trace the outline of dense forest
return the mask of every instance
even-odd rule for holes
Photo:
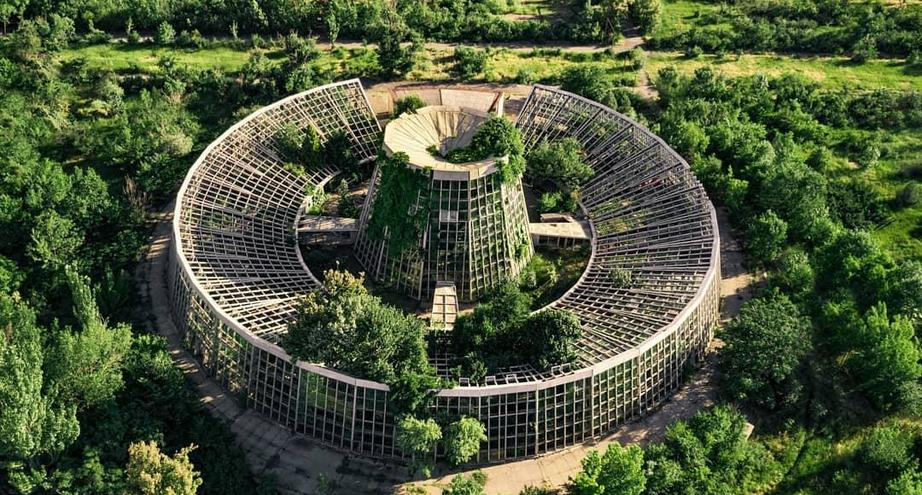
[[[163,1],[0,1],[5,34],[0,42],[0,313],[0,493],[274,493],[274,481],[251,474],[227,427],[204,411],[159,337],[145,331],[147,315],[137,307],[134,268],[149,243],[151,213],[164,209],[192,161],[213,138],[242,116],[285,95],[348,76],[377,81],[411,78],[557,84],[642,120],[687,159],[715,202],[727,211],[761,287],[737,318],[720,330],[721,405],[673,425],[663,439],[644,447],[615,447],[587,457],[566,491],[577,494],[859,493],[901,495],[922,492],[922,400],[919,331],[922,321],[922,162],[922,94],[918,83],[922,49],[922,8],[919,4],[801,0],[780,2],[622,1],[546,2],[546,9],[516,20],[522,3],[507,1]],[[470,46],[441,61],[423,46],[424,41],[556,41],[612,43],[631,24],[647,35],[647,51],[574,53],[552,48],[521,52]],[[432,423],[407,421],[401,428],[424,440],[406,450],[427,452],[437,441]],[[480,493],[483,478],[458,476],[445,493]],[[446,439],[478,439],[478,427],[460,421],[445,428]],[[743,62],[766,53],[784,70],[746,72]],[[799,68],[847,71],[862,84],[838,83]],[[638,73],[648,70],[655,95],[645,97],[635,90]],[[128,60],[115,69],[87,55],[98,51]],[[371,42],[366,47],[325,49],[338,39]],[[458,460],[477,450],[467,441],[452,441]],[[543,160],[557,164],[566,150],[546,149]],[[477,363],[498,358],[473,347]],[[549,210],[572,198],[548,196]],[[678,51],[661,69],[664,55],[649,49]],[[757,427],[749,439],[743,433],[746,420]]]

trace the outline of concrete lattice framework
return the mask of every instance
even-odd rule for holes
[[[583,205],[593,230],[592,253],[587,270],[573,288],[551,305],[575,311],[585,327],[577,364],[540,373],[524,368],[488,378],[487,383],[438,391],[434,408],[478,418],[487,426],[489,440],[483,444],[478,461],[494,462],[542,454],[604,435],[664,400],[680,383],[683,367],[701,357],[718,320],[719,278],[719,242],[714,209],[686,163],[662,141],[635,122],[597,103],[549,87],[535,86],[517,119],[528,149],[541,141],[571,136],[582,142],[596,174],[584,187]],[[170,271],[173,316],[190,349],[221,385],[267,417],[332,447],[376,457],[400,456],[394,445],[394,419],[387,409],[387,386],[293,359],[275,343],[294,313],[295,300],[318,284],[303,263],[293,236],[306,203],[305,184],[322,185],[336,173],[326,169],[300,179],[285,171],[270,138],[284,122],[316,126],[323,138],[338,128],[349,132],[359,157],[373,158],[380,130],[357,79],[320,87],[282,100],[247,117],[211,144],[189,171],[176,201]]]
[[[362,214],[355,251],[356,257],[375,280],[388,282],[417,300],[429,298],[439,282],[455,282],[458,296],[462,301],[473,301],[510,278],[517,277],[533,253],[528,230],[528,219],[521,179],[503,181],[496,163],[509,157],[492,157],[481,161],[456,164],[429,152],[435,146],[443,156],[453,150],[468,146],[479,127],[491,117],[488,113],[454,106],[429,106],[401,116],[386,125],[383,147],[388,156],[401,152],[408,155],[408,167],[421,171],[426,177],[425,186],[418,189],[414,211],[425,207],[429,212],[423,232],[416,246],[399,253],[391,252],[386,241],[372,238],[365,229],[374,209],[380,168],[376,169],[365,210]]]

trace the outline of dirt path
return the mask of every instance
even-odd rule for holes
[[[657,90],[651,83],[649,75],[645,67],[642,67],[638,72],[637,84],[633,90],[641,97],[650,102],[654,102],[658,99],[659,95]],[[645,41],[635,26],[629,25],[624,31],[625,37],[620,45],[624,45],[624,52],[636,48],[640,48],[646,55],[648,52],[645,47]]]

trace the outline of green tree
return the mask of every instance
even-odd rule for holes
[[[414,469],[424,476],[428,476],[431,470],[431,464],[434,459],[436,445],[442,438],[442,431],[438,424],[432,419],[421,419],[408,415],[398,421],[395,441],[398,447],[405,455],[409,455]]]
[[[660,20],[662,7],[660,0],[633,0],[630,5],[629,12],[631,18],[642,34],[649,35],[654,32]]]
[[[759,443],[747,441],[744,434],[745,417],[724,405],[698,413],[688,421],[677,421],[669,427],[662,442],[650,445],[646,450],[647,470],[646,494],[655,495],[721,495],[750,493],[760,491],[773,476],[772,470],[778,468],[778,463]]]
[[[799,309],[784,295],[776,293],[750,300],[744,304],[738,317],[727,326],[723,334],[726,345],[722,351],[722,363],[727,392],[739,400],[773,410],[797,400],[800,384],[797,378],[797,372],[810,349],[811,332],[809,319],[801,316]]]
[[[0,3],[0,21],[3,25],[3,35],[7,34],[7,26],[10,20],[14,17],[19,17],[21,18],[30,1],[27,0],[2,0]]]
[[[517,180],[525,172],[524,146],[520,132],[510,120],[502,116],[494,116],[482,124],[472,138],[468,148],[452,150],[448,156],[449,160],[458,163],[485,159],[489,157],[506,157],[506,159],[496,162],[503,181]]]
[[[886,495],[919,495],[922,491],[922,473],[917,469],[908,469],[895,478],[889,481],[886,486]]]
[[[759,202],[764,209],[771,210],[788,223],[788,231],[792,239],[816,242],[821,242],[813,228],[817,221],[828,216],[826,201],[826,180],[824,176],[800,162],[782,159],[780,163],[770,170],[760,191]]]
[[[82,409],[94,406],[113,398],[123,385],[122,376],[123,361],[130,350],[132,338],[130,328],[124,324],[110,329],[99,314],[88,279],[69,269],[67,275],[73,299],[75,317],[81,328],[76,332],[69,329],[61,329],[54,335],[53,344],[49,350],[46,371],[48,381],[57,398],[69,404],[76,404]]]
[[[468,462],[479,452],[481,443],[487,441],[486,430],[483,424],[475,418],[465,416],[449,425],[446,429],[444,443],[444,448],[445,456],[449,463],[456,466]]]
[[[126,474],[128,489],[127,493],[131,495],[195,495],[202,482],[201,477],[189,459],[189,453],[195,449],[194,445],[180,450],[172,457],[161,452],[156,442],[141,442],[131,444],[128,449],[129,459]]]
[[[289,330],[283,341],[286,350],[298,359],[319,363],[365,379],[380,381],[392,385],[391,400],[400,412],[412,412],[419,408],[431,389],[438,383],[433,369],[428,361],[424,324],[414,315],[408,315],[369,294],[363,284],[363,280],[346,272],[330,270],[325,273],[323,288],[309,293],[300,304],[297,319],[289,326]]]
[[[409,45],[405,45],[407,34],[406,27],[398,20],[394,20],[392,15],[390,20],[385,22],[379,30],[378,45],[376,51],[383,76],[387,79],[395,79],[403,76],[412,70],[415,64],[416,55],[422,46],[415,42]]]
[[[517,329],[513,338],[520,356],[539,369],[547,369],[555,365],[572,362],[577,358],[575,345],[582,336],[582,329],[579,320],[575,314],[567,310],[547,309],[531,315]]]
[[[815,282],[815,273],[808,256],[804,250],[797,248],[790,248],[782,254],[778,261],[776,270],[772,274],[770,279],[771,283],[785,291],[795,300],[802,300],[813,293]]]
[[[355,154],[352,141],[346,133],[342,131],[337,131],[328,136],[322,147],[323,163],[340,171],[348,177],[353,178],[360,176],[363,171]]]
[[[887,298],[888,307],[895,313],[906,317],[917,324],[922,323],[922,262],[911,260],[902,262],[890,273]]]
[[[478,74],[487,71],[489,55],[487,51],[465,46],[458,46],[454,52],[454,63],[452,70],[459,79],[466,80],[471,80]]]
[[[787,223],[776,215],[773,211],[769,210],[754,219],[748,226],[746,230],[746,243],[750,255],[763,264],[771,263],[780,255],[787,241]]]
[[[600,66],[588,64],[576,64],[564,70],[561,76],[561,88],[566,91],[572,92],[607,106],[611,106],[614,98],[614,83],[610,75]]]
[[[887,294],[894,265],[892,257],[884,250],[879,241],[866,231],[844,230],[833,234],[826,244],[816,251],[817,285],[819,290],[828,293],[844,294],[853,296],[860,310],[866,310],[878,302],[882,296]]]
[[[498,341],[508,339],[512,332],[524,322],[528,317],[532,300],[527,294],[523,293],[515,283],[509,282],[499,286],[484,297],[472,312],[459,316],[452,330],[452,344],[456,354],[462,356],[472,352],[479,352],[489,349],[499,351],[506,347],[497,345]]]
[[[859,449],[859,459],[871,472],[875,476],[879,476],[883,478],[892,478],[916,463],[912,455],[913,441],[912,435],[896,426],[882,426],[874,428]]]
[[[164,21],[158,26],[155,37],[155,41],[157,44],[162,46],[171,45],[175,42],[176,34],[175,30],[168,22]]]
[[[395,101],[394,106],[394,111],[393,113],[395,118],[407,113],[415,113],[417,110],[426,106],[424,101],[416,95],[409,95]]]
[[[573,495],[600,495],[608,493],[623,495],[639,495],[643,493],[646,483],[643,449],[635,445],[624,447],[614,441],[607,448],[604,455],[600,456],[596,450],[592,450],[582,461],[583,470],[570,482],[570,490]]]
[[[585,161],[585,154],[581,145],[575,138],[565,138],[551,143],[543,142],[528,154],[526,171],[527,177],[536,182],[548,182],[553,183],[567,192],[578,189],[580,184],[592,177],[594,173],[592,169]]]
[[[906,383],[918,381],[922,375],[921,354],[916,342],[914,327],[908,319],[902,316],[897,316],[891,319],[888,315],[886,304],[881,302],[871,308],[865,316],[864,322],[857,330],[856,353],[849,361],[861,388],[868,394],[877,406],[883,409],[890,409],[900,404],[900,393]]]
[[[34,465],[34,459],[41,454],[56,454],[61,452],[77,438],[79,431],[75,406],[68,404],[58,403],[50,396],[43,393],[44,381],[42,367],[45,360],[42,349],[40,331],[36,323],[34,313],[14,296],[0,292],[0,456],[13,462],[10,468],[27,463]]]

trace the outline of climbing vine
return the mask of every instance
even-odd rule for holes
[[[380,179],[367,232],[372,239],[387,240],[391,253],[398,254],[418,243],[426,225],[429,213],[428,189],[429,183],[428,173],[408,166],[408,156],[403,153],[395,153],[392,157],[379,157]],[[422,191],[423,201],[417,201]]]

